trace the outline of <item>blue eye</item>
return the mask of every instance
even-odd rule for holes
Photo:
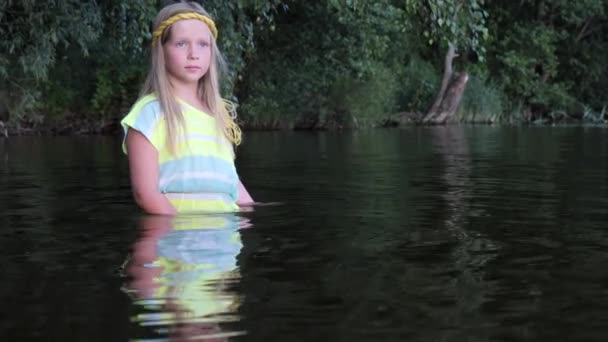
[[[199,44],[200,46],[205,47],[209,46],[209,43],[205,41],[201,41]]]
[[[183,47],[185,44],[185,42],[181,41],[180,41],[175,44],[179,47]]]

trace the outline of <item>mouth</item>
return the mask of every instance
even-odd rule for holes
[[[185,68],[189,70],[200,70],[201,68],[197,66],[186,66]]]

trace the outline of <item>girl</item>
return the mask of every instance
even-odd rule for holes
[[[132,191],[135,200],[142,209],[151,214],[172,215],[189,212],[222,212],[239,210],[237,206],[254,202],[238,177],[234,162],[234,146],[241,142],[241,132],[234,120],[235,116],[234,107],[220,97],[218,75],[222,57],[217,47],[216,40],[218,34],[215,24],[206,11],[197,3],[189,2],[170,5],[162,9],[156,18],[152,37],[151,68],[139,99],[121,122],[125,135],[123,150],[128,156]]]

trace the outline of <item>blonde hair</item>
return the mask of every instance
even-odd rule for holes
[[[170,24],[164,31],[156,44],[152,44],[151,53],[151,67],[141,92],[141,97],[153,93],[158,99],[167,124],[168,146],[171,153],[175,152],[176,139],[180,132],[184,133],[186,129],[185,122],[181,107],[177,101],[170,84],[166,69],[163,46],[169,38],[171,33]],[[202,100],[208,107],[216,120],[218,130],[235,146],[241,143],[241,131],[235,121],[236,117],[235,105],[231,102],[222,98],[219,89],[219,81],[220,69],[225,68],[225,62],[217,46],[215,39],[211,39],[211,52],[210,65],[208,70],[198,83],[198,93]],[[168,19],[180,13],[196,13],[211,18],[202,6],[194,2],[181,2],[164,7],[158,14],[154,23],[154,31]]]

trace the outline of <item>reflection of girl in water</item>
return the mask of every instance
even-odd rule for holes
[[[161,335],[168,335],[174,338],[226,338],[237,333],[222,333],[218,323],[237,320],[234,315],[238,306],[238,300],[229,288],[238,281],[240,276],[236,267],[236,258],[240,251],[241,245],[238,229],[244,226],[244,219],[232,214],[184,216],[175,217],[149,216],[142,219],[139,238],[134,245],[131,257],[125,265],[126,272],[130,279],[126,290],[132,295],[137,313],[131,318],[140,328],[149,327]]]

